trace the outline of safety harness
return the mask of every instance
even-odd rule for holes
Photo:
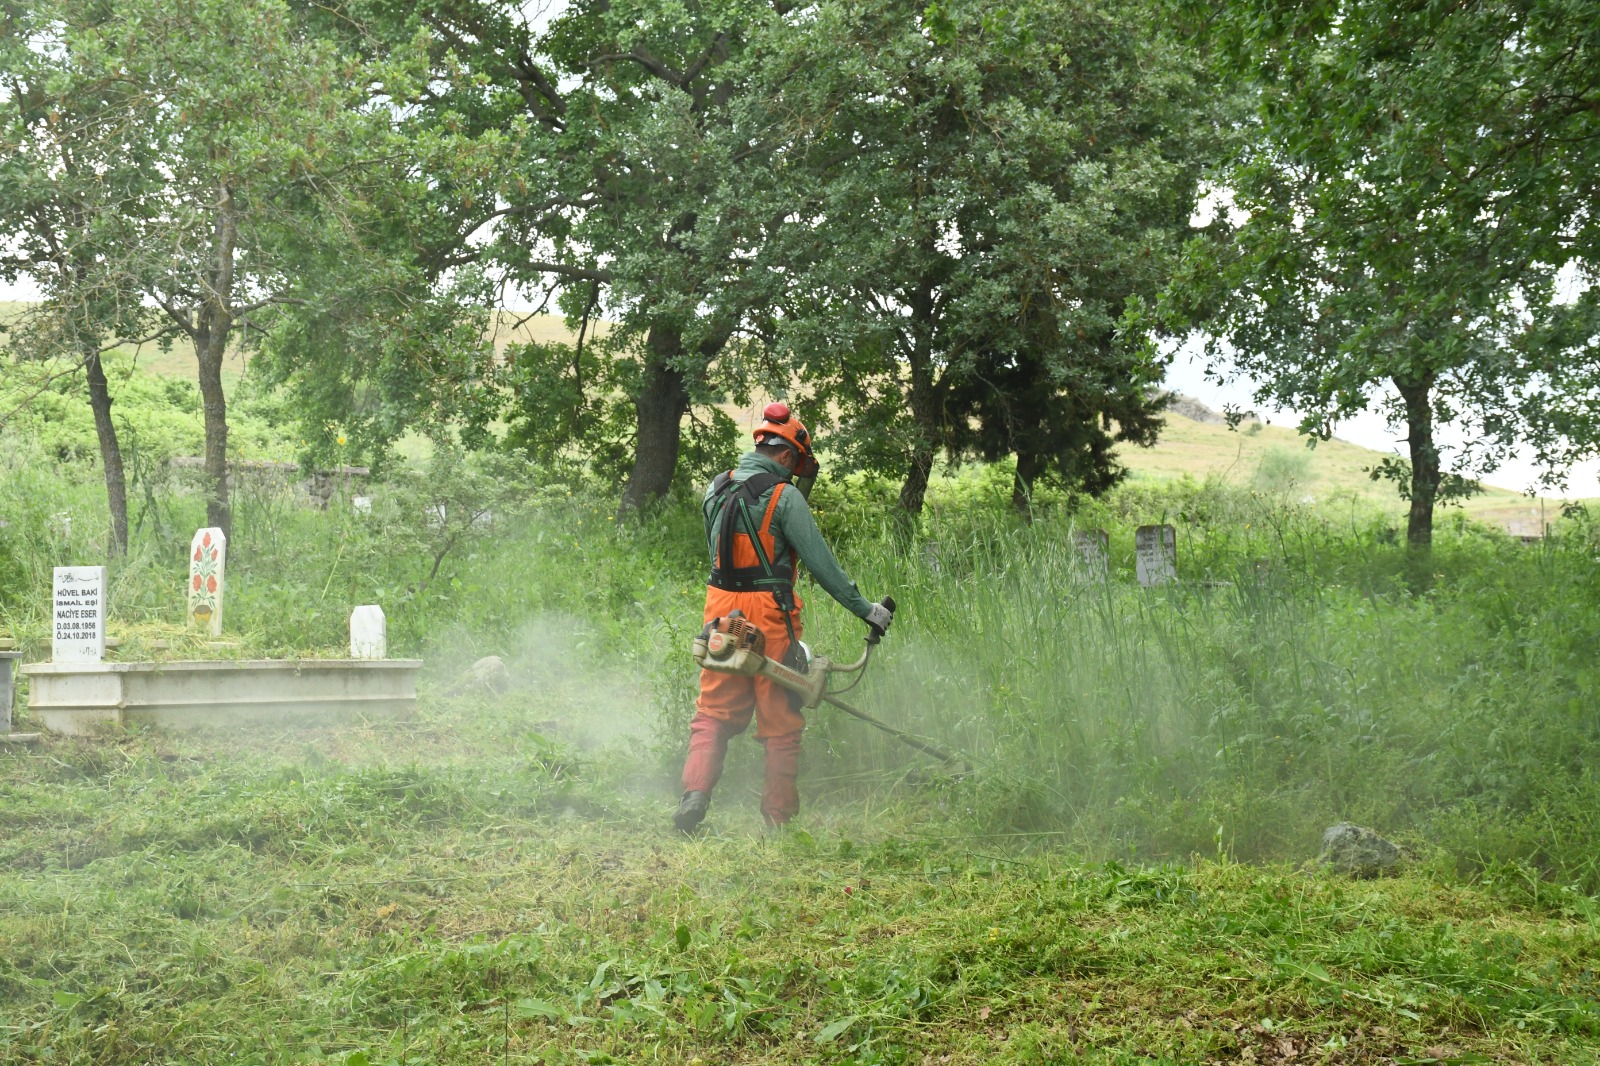
[[[708,505],[715,507],[718,544],[708,585],[727,591],[770,591],[780,609],[789,638],[790,646],[786,659],[791,655],[804,659],[793,626],[795,567],[791,564],[778,566],[769,555],[762,539],[762,534],[769,534],[779,498],[788,484],[785,478],[766,472],[756,474],[741,482],[732,480],[732,471],[720,473],[714,481]],[[734,538],[742,531],[755,551],[757,566],[735,567]],[[759,525],[754,514],[760,505],[760,497],[770,489],[774,491]]]

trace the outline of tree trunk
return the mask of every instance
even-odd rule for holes
[[[1017,464],[1013,482],[1012,505],[1015,511],[1028,522],[1032,520],[1032,494],[1034,485],[1038,478],[1044,471],[1044,461],[1039,455],[1030,451],[1017,451]]]
[[[934,285],[926,280],[911,294],[909,327],[915,339],[907,352],[910,386],[907,400],[911,418],[908,435],[912,445],[910,465],[899,499],[902,512],[910,518],[921,514],[940,437],[941,421],[932,357],[932,340],[934,333]]]
[[[1441,481],[1440,460],[1435,442],[1431,399],[1432,373],[1418,379],[1393,381],[1405,402],[1411,470],[1407,538],[1411,549],[1426,552],[1431,548],[1434,508]]]
[[[915,452],[899,496],[899,506],[909,516],[919,515],[923,508],[930,479],[934,456],[932,448]]]
[[[646,359],[640,393],[635,399],[637,421],[634,465],[619,504],[619,516],[626,517],[641,510],[668,493],[675,472],[681,440],[682,419],[689,407],[689,396],[681,361],[683,350],[681,332],[660,325],[651,327],[646,339]]]
[[[112,400],[99,351],[90,346],[85,351],[85,366],[93,415],[100,449],[111,521],[109,554],[113,556],[125,554],[128,543],[128,517],[125,472],[116,430],[111,415]]]
[[[196,328],[192,335],[198,364],[198,381],[203,403],[205,442],[204,471],[207,484],[207,525],[221,528],[225,537],[232,537],[228,474],[226,402],[221,379],[221,370],[233,322],[232,291],[237,224],[230,188],[224,183],[219,189],[214,232],[214,265],[207,278],[210,289],[198,310]]]
[[[202,329],[197,334],[195,341],[198,366],[198,382],[202,398],[205,440],[204,451],[204,473],[207,497],[207,524],[221,529],[226,537],[232,537],[228,468],[226,401],[221,378],[224,347],[208,329]]]

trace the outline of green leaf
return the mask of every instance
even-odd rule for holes
[[[689,947],[691,939],[691,933],[688,927],[683,924],[679,924],[675,930],[675,938],[678,951],[685,951]]]
[[[513,1004],[513,1014],[519,1018],[542,1018],[559,1020],[565,1017],[565,1012],[549,1002],[534,998],[520,998]]]
[[[825,1025],[814,1037],[816,1043],[825,1044],[833,1041],[859,1020],[859,1015],[850,1015],[835,1020]]]

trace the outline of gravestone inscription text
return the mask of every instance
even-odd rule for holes
[[[53,604],[52,660],[58,662],[100,662],[104,655],[105,567],[58,567],[54,569]]]

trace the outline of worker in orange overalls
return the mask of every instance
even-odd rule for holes
[[[799,600],[794,591],[797,561],[805,564],[819,585],[842,605],[880,632],[887,629],[893,614],[885,605],[868,602],[841,568],[816,527],[806,498],[819,470],[809,433],[784,403],[767,405],[754,432],[755,450],[745,455],[734,470],[718,475],[704,495],[703,510],[711,567],[703,620],[708,623],[737,609],[765,634],[765,654],[798,670],[805,668]],[[688,834],[704,820],[712,791],[722,772],[729,740],[746,729],[754,713],[757,738],[765,747],[765,784],[760,808],[769,826],[782,826],[798,812],[797,772],[804,717],[789,693],[768,679],[702,670],[697,712],[690,725],[689,751],[682,778],[683,791],[673,824]]]

